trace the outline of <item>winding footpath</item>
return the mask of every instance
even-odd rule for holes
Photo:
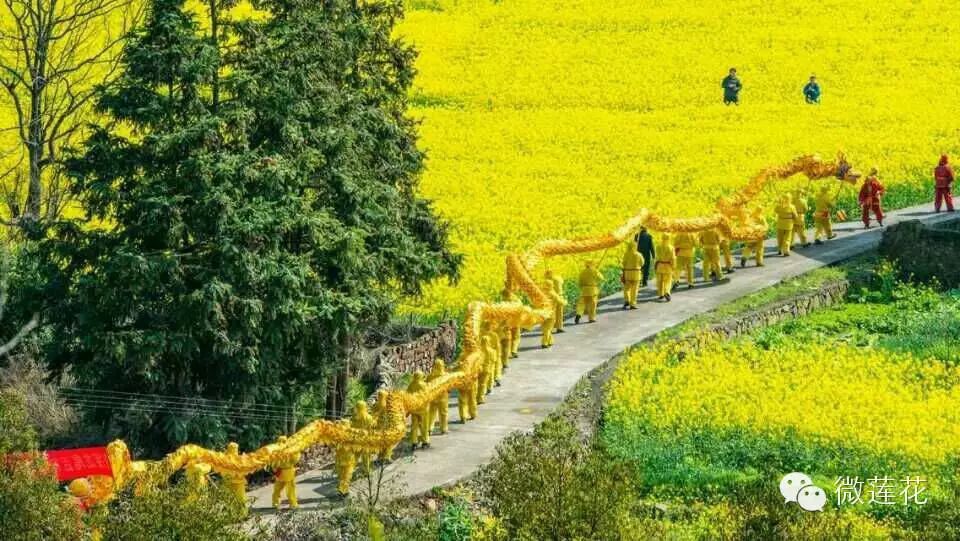
[[[524,334],[519,355],[504,373],[502,386],[495,388],[478,410],[478,419],[465,424],[459,422],[455,396],[450,399],[450,425],[448,435],[432,435],[430,448],[410,453],[409,446],[398,448],[395,462],[387,469],[399,496],[426,493],[434,487],[450,485],[470,475],[494,456],[496,447],[507,435],[515,431],[529,431],[559,405],[582,377],[623,350],[689,318],[808,271],[844,260],[875,248],[880,241],[882,229],[875,227],[866,231],[860,222],[847,222],[833,227],[839,237],[822,245],[796,249],[790,257],[777,257],[775,240],[767,240],[765,267],[738,267],[729,279],[717,284],[699,283],[689,291],[684,284],[677,288],[670,303],[657,302],[652,285],[642,291],[638,310],[622,310],[623,298],[619,292],[601,300],[598,321],[593,324],[567,322],[564,333],[555,335],[555,345],[549,349],[539,348],[539,331]],[[297,477],[297,491],[301,508],[327,508],[340,504],[335,496],[336,478],[332,468],[307,472]],[[888,213],[885,219],[887,226],[914,218],[933,225],[956,217],[948,213],[934,214],[928,203]],[[270,513],[272,485],[249,491],[255,513]],[[353,490],[357,490],[360,482],[355,481]]]

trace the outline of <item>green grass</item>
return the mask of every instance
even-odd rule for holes
[[[923,472],[931,482],[928,494],[931,506],[861,506],[845,509],[871,519],[887,520],[913,534],[922,533],[946,520],[952,532],[960,531],[960,524],[954,515],[960,499],[960,457],[935,463],[914,457],[833,441],[820,441],[812,438],[774,436],[741,427],[724,428],[702,427],[683,433],[659,430],[642,420],[629,427],[612,422],[605,423],[599,436],[604,446],[614,456],[628,458],[641,474],[641,489],[646,498],[682,506],[731,504],[742,507],[759,494],[754,490],[743,491],[743,487],[759,487],[760,494],[774,486],[785,472],[797,470],[818,473],[815,482],[833,491],[836,475],[867,477],[890,474],[898,478]],[[921,363],[933,358],[952,364],[960,363],[960,290],[940,293],[923,286],[891,284],[892,269],[884,264],[874,267],[875,259],[866,256],[837,267],[822,269],[742,299],[693,320],[670,334],[675,336],[813,288],[829,280],[850,279],[856,285],[848,302],[760,330],[736,340],[749,340],[766,349],[775,349],[801,343],[838,343],[910,353]],[[643,347],[658,347],[662,341]]]
[[[745,296],[725,304],[709,312],[695,316],[682,323],[659,334],[656,343],[672,340],[679,336],[687,335],[715,324],[723,323],[732,317],[741,315],[802,294],[814,292],[826,284],[842,280],[848,280],[854,289],[859,288],[870,280],[877,258],[876,253],[869,253],[847,260],[836,265],[822,267],[796,277],[785,280],[775,285]]]

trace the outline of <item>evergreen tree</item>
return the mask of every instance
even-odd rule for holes
[[[441,277],[456,278],[461,257],[449,252],[446,227],[415,192],[423,157],[416,147],[415,125],[405,115],[405,97],[412,78],[413,51],[390,36],[401,2],[358,4],[349,0],[267,0],[256,5],[270,14],[262,20],[231,23],[219,11],[224,5],[210,2],[211,13],[231,38],[203,36],[180,0],[150,0],[147,22],[124,48],[124,75],[98,102],[109,122],[98,127],[69,167],[73,189],[86,211],[85,220],[57,222],[41,245],[48,279],[44,316],[52,331],[50,359],[56,369],[70,369],[80,386],[119,393],[92,413],[113,433],[131,438],[134,444],[157,452],[188,441],[217,445],[236,437],[245,446],[256,445],[283,428],[280,414],[250,405],[288,406],[324,392],[324,383],[343,363],[361,334],[387,320],[399,295],[416,295],[424,282]],[[229,407],[160,401],[145,394],[199,397],[221,401]]]

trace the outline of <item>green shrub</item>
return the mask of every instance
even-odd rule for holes
[[[134,495],[131,489],[121,493],[107,505],[106,512],[99,515],[97,526],[102,533],[104,541],[127,541],[187,539],[194,541],[246,540],[251,538],[241,526],[248,515],[244,505],[240,504],[228,490],[215,483],[205,490],[195,491],[184,481],[177,484]]]
[[[27,416],[23,397],[18,393],[10,389],[0,390],[0,454],[19,451],[35,450],[37,443],[36,433]]]
[[[338,541],[342,539],[365,539],[368,526],[363,513],[355,508],[349,507],[341,511],[330,513],[308,510],[292,513],[282,513],[276,519],[272,530],[267,538],[278,541]]]
[[[573,425],[565,419],[551,418],[536,428],[532,435],[518,433],[507,437],[498,448],[496,459],[480,472],[481,494],[495,515],[500,518],[511,539],[561,540],[576,539],[619,539],[620,524],[635,503],[635,487],[632,469],[623,462],[606,454],[602,449],[586,445]]]
[[[444,505],[439,515],[439,541],[470,541],[473,529],[473,517],[466,503],[460,500],[453,500]]]
[[[0,540],[13,541],[77,540],[84,537],[84,527],[79,509],[67,496],[58,483],[50,465],[38,454],[23,455],[7,455],[0,458]]]

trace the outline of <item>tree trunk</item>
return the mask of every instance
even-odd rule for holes
[[[26,216],[33,220],[37,220],[41,215],[42,187],[42,176],[44,164],[44,111],[42,106],[46,84],[46,73],[47,57],[49,49],[49,40],[47,36],[41,34],[36,37],[34,66],[30,74],[32,78],[30,90],[30,107],[27,144],[28,148],[29,174],[28,193],[24,211]]]
[[[351,360],[353,352],[354,337],[346,333],[340,345],[340,358],[344,360],[341,365],[337,370],[336,374],[332,377],[328,386],[326,411],[326,415],[331,418],[340,418],[345,414],[347,407],[347,391],[350,372]]]
[[[333,419],[337,419],[342,417],[346,409],[347,389],[347,384],[349,376],[349,369],[345,362],[330,379],[328,387],[326,403],[326,417]]]
[[[211,35],[213,44],[217,57],[217,72],[214,76],[212,83],[212,104],[211,108],[214,114],[217,114],[219,109],[220,93],[219,68],[219,16],[217,0],[209,0],[209,10],[211,25]]]

